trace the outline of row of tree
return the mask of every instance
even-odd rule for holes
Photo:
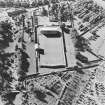
[[[14,2],[11,0],[6,2],[0,1],[0,6],[3,7],[14,7],[12,6],[17,7],[26,7],[24,8],[35,7],[44,5],[48,5],[49,4],[49,0],[47,0],[41,1],[43,0],[33,1],[31,4],[27,2],[22,3],[20,2]],[[55,1],[56,0],[54,0],[54,1]],[[52,2],[53,2],[53,1],[52,0]]]
[[[10,84],[9,84],[12,80],[11,72],[9,70],[9,66],[11,66],[10,62],[9,61],[9,57],[10,57],[14,54],[12,53],[7,53],[5,52],[5,48],[9,47],[9,43],[12,42],[13,42],[13,38],[12,27],[11,22],[7,21],[2,21],[0,24],[0,38],[1,36],[0,43],[0,79],[1,77],[0,82],[0,91],[3,90],[8,90],[8,89],[10,86]]]
[[[0,24],[0,38],[1,36],[0,42],[0,46],[1,50],[3,48],[5,48],[9,46],[9,42],[13,42],[13,38],[12,40],[13,35],[12,30],[12,26],[10,22],[6,21],[4,22],[3,20]]]
[[[6,21],[2,21],[0,24],[0,94],[2,98],[2,101],[6,102],[5,103],[5,105],[14,105],[13,102],[14,97],[15,99],[16,94],[15,96],[16,93],[12,93],[13,92],[11,91],[12,89],[11,84],[15,79],[15,77],[13,77],[13,73],[10,68],[14,69],[13,70],[16,68],[12,68],[12,64],[14,63],[15,65],[15,55],[17,58],[15,51],[13,53],[9,53],[5,52],[5,50],[8,46],[9,48],[9,43],[12,42],[14,42],[13,38],[13,34],[12,31],[13,27],[11,23],[12,22]],[[21,62],[19,71],[17,71],[17,74],[19,74],[20,78],[24,76],[25,76],[28,71],[29,65],[28,59],[29,57],[25,51],[24,49],[18,49],[20,48],[16,49],[15,48],[16,52],[19,51],[21,56],[20,58],[20,62]],[[11,97],[11,94],[14,96],[13,99],[9,97]]]

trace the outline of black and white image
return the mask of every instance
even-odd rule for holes
[[[105,105],[105,0],[0,0],[0,105]]]

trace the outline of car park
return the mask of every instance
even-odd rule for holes
[[[88,10],[86,9],[82,9],[78,15],[79,18],[83,13],[86,13],[84,12]]]
[[[87,11],[86,11],[82,14],[79,16],[77,17],[82,18],[85,16],[85,15],[89,13],[88,9]]]
[[[84,16],[83,21],[84,22],[89,22],[90,18],[95,15],[97,15],[95,13],[91,12],[88,13],[88,14]]]
[[[96,19],[98,15],[96,14],[94,14],[90,17],[89,22],[95,19],[95,17]]]
[[[101,21],[103,18],[103,16],[97,16],[96,18],[91,21],[90,20],[90,24],[98,24],[100,20]]]

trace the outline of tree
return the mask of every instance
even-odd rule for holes
[[[43,4],[42,0],[38,0],[38,6],[42,6]]]
[[[7,7],[13,7],[13,2],[14,1],[10,0],[6,2]]]
[[[5,101],[5,105],[14,105],[13,100],[14,102],[16,95],[20,92],[7,92],[9,93],[4,93],[2,96],[2,100]]]
[[[9,42],[13,42],[13,38],[12,40],[13,35],[12,30],[12,26],[10,22],[7,21],[9,20],[5,21],[2,21],[0,24],[0,34],[2,38],[2,40],[0,40],[0,43],[1,49],[5,48],[9,46]]]
[[[5,7],[6,6],[5,2],[1,1],[0,0],[0,5],[1,7]]]
[[[89,43],[85,38],[78,36],[76,37],[77,41],[75,44],[75,46],[79,51],[83,51],[83,53],[86,49],[90,49],[89,44]]]
[[[21,54],[21,57],[20,62],[21,62],[20,66],[21,70],[19,72],[18,70],[18,74],[20,75],[20,78],[26,76],[26,74],[28,71],[29,65],[30,65],[28,61],[29,56],[28,55],[23,49],[18,49]]]
[[[12,27],[11,23],[7,21],[4,21],[0,23],[2,31],[1,29],[0,34],[2,34],[3,38],[5,42],[13,42],[12,35],[13,35],[12,31]]]
[[[48,5],[49,3],[49,1],[48,0],[44,0],[44,5]]]
[[[38,5],[38,3],[36,2],[32,2],[31,6],[33,7],[37,7]]]
[[[30,5],[27,3],[22,3],[21,6],[25,8],[29,8]]]
[[[19,2],[18,2],[14,4],[16,8],[17,8],[21,7],[21,3]]]
[[[42,16],[47,16],[48,14],[47,10],[43,7],[42,14]]]

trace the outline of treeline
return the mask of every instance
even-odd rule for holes
[[[3,20],[0,24],[0,49],[3,49],[9,46],[9,42],[13,42],[12,36],[13,36],[12,30],[12,26],[10,22],[6,21],[4,22]]]
[[[10,70],[9,72],[9,66],[11,66],[11,65],[9,61],[9,57],[13,55],[13,53],[7,53],[5,52],[5,48],[9,47],[9,43],[12,42],[13,42],[12,35],[13,35],[12,32],[12,27],[11,23],[7,21],[4,21],[0,23],[0,92],[2,92],[4,90],[8,90],[10,87],[10,83],[12,79],[11,72]]]
[[[18,7],[16,8],[21,7],[28,8],[32,7],[36,7],[40,6],[47,5],[49,4],[49,0],[42,0],[44,1],[40,0],[38,1],[33,1],[31,4],[27,2],[22,2],[24,3],[20,2],[11,2],[13,1],[6,2],[0,1],[0,7]]]
[[[14,38],[13,40],[14,34],[12,32],[13,27],[12,23],[7,20],[6,21],[2,21],[0,24],[0,92],[1,98],[4,104],[5,105],[14,105],[13,102],[14,99],[17,93],[13,93],[12,90],[14,89],[13,86],[15,86],[15,89],[18,90],[21,88],[18,89],[19,85],[17,83],[16,87],[15,85],[12,84],[17,81],[17,77],[14,76],[16,76],[15,72],[16,74],[17,72],[18,80],[26,75],[27,75],[28,69],[30,64],[29,63],[28,59],[29,57],[25,50],[25,48],[24,49],[20,48],[17,47],[19,46],[15,46],[15,48],[13,52],[8,52],[7,53],[6,48],[10,47],[10,44],[11,42],[14,43]],[[11,93],[12,95],[14,97],[11,97]],[[25,47],[25,45],[23,46]]]
[[[18,2],[8,1],[6,2],[0,1],[0,7],[18,7],[16,8],[21,7],[28,8],[41,6],[45,5],[49,5],[51,3],[59,3],[59,0],[37,0],[39,1],[36,0],[31,3],[25,2],[21,3],[23,2]],[[76,1],[74,0],[67,0],[70,1]],[[68,1],[66,0],[61,0],[64,1]]]

